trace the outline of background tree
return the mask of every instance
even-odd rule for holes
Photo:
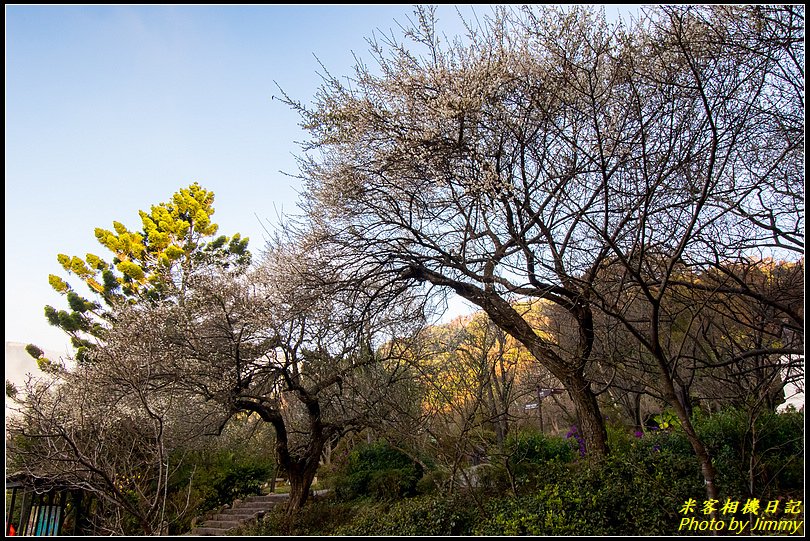
[[[460,318],[447,324],[427,327],[408,353],[416,384],[411,393],[418,406],[409,412],[400,408],[404,418],[394,421],[386,433],[396,435],[396,440],[417,451],[417,456],[429,456],[441,464],[441,468],[448,476],[448,489],[452,491],[458,484],[468,484],[465,468],[503,454],[505,439],[515,421],[515,411],[523,406],[516,403],[527,394],[520,386],[519,375],[529,354],[489,321],[484,313],[480,312],[473,316]]]
[[[767,261],[741,262],[735,269],[736,277],[744,281],[745,288],[754,295],[725,294],[721,285],[715,293],[703,289],[672,288],[672,294],[678,296],[680,304],[693,307],[698,322],[683,330],[689,334],[685,338],[693,348],[690,359],[698,376],[696,384],[699,388],[696,395],[705,400],[712,400],[717,405],[730,405],[747,410],[765,410],[773,412],[785,399],[785,386],[796,382],[803,377],[803,332],[796,332],[793,317],[784,311],[776,308],[775,304],[782,305],[795,314],[802,315],[804,294],[803,277],[803,261],[796,264]],[[694,279],[698,283],[718,285],[726,280],[717,276],[717,271],[709,271]]]
[[[558,388],[560,383],[539,366],[526,348],[490,321],[484,312],[479,311],[471,316],[461,317],[447,324],[428,327],[420,338],[421,352],[411,360],[419,373],[415,377],[421,387],[414,393],[421,398],[420,418],[406,417],[400,440],[438,460],[449,475],[449,490],[458,484],[467,485],[475,481],[467,478],[467,467],[484,463],[505,465],[508,474],[513,450],[507,443],[512,432],[529,427],[544,429],[539,393],[541,388]],[[553,341],[539,303],[523,303],[515,307],[538,333]],[[559,414],[550,399],[544,405]],[[567,428],[574,419],[568,419]]]

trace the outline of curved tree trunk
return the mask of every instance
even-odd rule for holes
[[[320,406],[317,400],[308,394],[300,386],[297,390],[306,408],[310,423],[309,441],[303,452],[294,454],[290,452],[288,430],[280,411],[249,400],[238,400],[237,405],[245,410],[258,413],[262,419],[273,426],[276,436],[275,454],[278,468],[286,472],[290,485],[290,497],[287,509],[288,514],[292,514],[303,506],[307,501],[313,481],[318,469],[323,451],[328,441],[335,434],[334,430],[326,430],[321,420]]]
[[[297,463],[288,468],[288,477],[290,484],[290,497],[287,509],[288,514],[292,514],[303,506],[306,502],[308,498],[314,478],[317,472],[319,462],[318,458],[312,459],[310,458],[301,463]]]
[[[329,439],[322,422],[320,405],[318,400],[306,393],[303,388],[299,388],[299,397],[306,407],[310,426],[309,440],[304,453],[295,459],[290,456],[285,436],[283,446],[277,445],[279,459],[286,459],[286,463],[282,463],[287,472],[290,485],[290,497],[287,509],[287,514],[293,514],[305,504],[308,498],[313,481],[318,469],[323,451]]]

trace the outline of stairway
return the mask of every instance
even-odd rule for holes
[[[248,496],[244,501],[236,500],[230,508],[225,509],[214,515],[200,526],[192,528],[191,535],[226,535],[231,530],[257,520],[279,503],[286,503],[289,494],[270,494],[266,495]]]

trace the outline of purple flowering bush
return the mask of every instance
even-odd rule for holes
[[[566,438],[573,438],[577,443],[577,447],[580,457],[586,457],[587,451],[584,438],[579,432],[576,425],[572,425],[567,434],[566,433]]]

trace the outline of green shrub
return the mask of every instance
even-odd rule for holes
[[[804,414],[796,411],[780,413],[760,412],[752,423],[749,413],[738,409],[728,409],[711,415],[697,414],[694,421],[696,431],[706,446],[720,477],[720,487],[728,497],[736,498],[748,495],[771,499],[795,492],[804,492]],[[752,495],[750,483],[752,474],[754,483]]]
[[[236,534],[250,537],[261,536],[306,536],[329,535],[342,525],[350,522],[358,512],[358,506],[354,504],[336,501],[333,497],[318,501],[311,501],[292,515],[288,515],[285,506],[278,506],[267,513],[259,524],[242,528]]]
[[[503,455],[500,470],[496,461],[479,471],[493,474],[504,473],[508,458],[522,482],[515,497],[510,490],[466,490],[451,496],[436,492],[398,501],[355,500],[351,503],[321,502],[309,510],[305,509],[282,528],[266,531],[273,534],[412,535],[674,535],[682,516],[680,509],[688,499],[704,502],[706,495],[700,468],[688,441],[678,425],[668,430],[646,431],[641,438],[619,428],[609,435],[616,444],[610,455],[597,461],[575,459],[575,450],[564,440],[535,433],[516,434],[508,441],[510,455]],[[744,499],[743,473],[747,472],[753,440],[757,498],[770,499],[782,496],[800,499],[803,492],[803,413],[761,414],[754,425],[754,440],[745,414],[731,410],[708,416],[695,416],[694,426],[713,455],[720,474],[722,498]],[[400,480],[411,476],[405,458],[394,459],[391,448],[380,443],[356,449],[348,462],[355,480],[367,479],[364,495],[385,499],[372,494],[377,491],[386,497],[403,489]],[[437,469],[418,482],[421,491],[434,489],[447,475]]]
[[[693,418],[693,424],[697,433],[710,455],[718,474],[718,482],[722,498],[738,499],[748,496],[769,500],[804,492],[804,414],[796,411],[782,413],[760,412],[752,424],[749,412],[730,408],[710,415],[698,411]],[[694,473],[688,476],[702,479],[694,452],[682,429],[676,427],[671,430],[648,431],[625,454],[643,463],[646,456],[655,453],[665,461],[682,463],[685,473],[691,468]],[[671,474],[670,484],[677,485],[683,478]],[[750,484],[752,474],[754,483],[752,492]]]
[[[474,501],[462,495],[453,497],[434,495],[424,495],[395,502],[388,507],[383,507],[379,504],[368,507],[358,512],[353,521],[337,529],[334,534],[355,536],[366,535],[408,535],[413,536],[444,535],[463,535],[469,533],[478,517],[478,513]]]
[[[394,502],[374,502],[369,499],[350,502],[324,501],[307,506],[292,517],[280,516],[268,519],[275,522],[263,532],[275,535],[631,535],[671,535],[677,528],[680,506],[689,498],[702,499],[704,492],[695,462],[668,449],[639,441],[634,447],[634,455],[611,456],[597,463],[583,461],[550,463],[546,475],[532,492],[516,497],[490,491],[463,491],[453,495],[435,494],[423,495]],[[666,444],[667,434],[657,438]]]
[[[381,441],[370,444],[358,446],[349,455],[345,467],[331,476],[330,483],[339,498],[345,500],[363,497],[369,497],[379,500],[389,500],[416,494],[417,483],[422,476],[422,468],[402,452],[392,447],[385,442]]]
[[[652,451],[647,448],[638,450],[638,456],[612,455],[595,464],[585,461],[560,465],[549,469],[545,478],[541,479],[532,493],[515,498],[498,498],[491,501],[485,514],[472,532],[477,535],[652,535],[671,534],[679,518],[678,509],[688,497],[700,497],[703,489],[694,462],[664,451]]]
[[[416,494],[416,487],[418,480],[421,476],[417,473],[417,468],[414,464],[410,464],[402,468],[385,470],[372,472],[369,478],[367,490],[368,494],[373,498],[379,500],[393,500],[402,496],[410,496]]]
[[[776,414],[770,412],[759,417],[757,421],[757,440],[755,457],[757,458],[755,471],[756,483],[755,490],[761,490],[763,496],[774,497],[804,493],[804,413],[795,411]]]
[[[224,450],[213,453],[197,453],[188,457],[183,469],[177,476],[182,484],[192,480],[192,487],[195,488],[201,501],[197,512],[204,512],[224,504],[230,504],[234,499],[261,492],[261,487],[275,472],[274,464],[256,456]]]
[[[416,489],[419,494],[427,494],[436,492],[442,489],[448,481],[449,475],[444,470],[434,469],[427,472],[425,472],[421,479],[417,482]]]
[[[637,437],[632,436],[626,427],[620,425],[608,424],[606,428],[608,439],[608,447],[611,453],[629,453]]]
[[[575,457],[575,443],[570,439],[554,436],[550,436],[539,432],[529,431],[521,431],[508,437],[505,443],[505,447],[510,455],[510,462],[514,468],[525,463],[540,464],[548,462],[571,462]]]
[[[489,487],[506,489],[510,485],[505,467],[508,466],[514,479],[515,484],[518,488],[531,489],[548,476],[550,470],[560,465],[573,461],[577,455],[577,441],[554,436],[549,436],[539,432],[529,431],[523,431],[510,435],[504,445],[507,456],[506,464],[494,463],[495,469],[489,474],[492,479]]]

